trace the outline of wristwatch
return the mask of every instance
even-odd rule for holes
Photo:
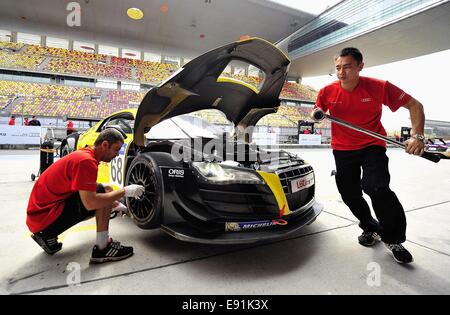
[[[411,136],[411,137],[421,141],[424,142],[425,140],[425,136],[423,134],[417,133]]]

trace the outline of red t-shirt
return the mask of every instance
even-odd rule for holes
[[[383,104],[387,105],[394,112],[411,100],[411,96],[406,93],[402,90],[389,82],[366,77],[360,77],[359,85],[351,92],[344,90],[340,85],[339,81],[334,82],[320,90],[317,99],[315,107],[319,107],[325,112],[329,110],[330,115],[382,135],[386,136],[386,132],[381,123],[382,109]],[[332,148],[336,150],[356,150],[364,148],[371,145],[386,146],[386,142],[362,133],[337,124],[332,122]]]
[[[59,217],[64,207],[66,200],[79,190],[96,191],[96,182],[98,170],[98,162],[95,158],[93,149],[89,148],[85,148],[74,152],[58,160],[43,172],[35,184],[31,193],[27,210],[27,218],[26,222],[31,232],[36,233],[41,231],[47,227]]]

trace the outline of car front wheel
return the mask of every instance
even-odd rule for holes
[[[134,158],[127,172],[125,185],[137,184],[145,187],[145,193],[139,198],[133,198],[127,197],[126,202],[131,216],[136,225],[143,229],[151,229],[159,227],[161,223],[162,185],[161,175],[158,166],[149,154],[142,154]]]

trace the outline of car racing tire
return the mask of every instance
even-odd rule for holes
[[[152,229],[160,227],[162,214],[162,178],[161,173],[157,164],[150,154],[143,153],[134,158],[127,172],[125,185],[137,184],[145,187],[145,192],[143,196],[139,198],[134,198],[126,197],[126,204],[129,210],[129,214],[137,226],[143,229]]]

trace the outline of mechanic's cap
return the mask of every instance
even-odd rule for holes
[[[109,129],[114,129],[118,131],[123,137],[125,139],[127,139],[127,135],[126,134],[122,129],[120,126],[116,125],[110,125],[104,128],[106,129],[104,130]]]

